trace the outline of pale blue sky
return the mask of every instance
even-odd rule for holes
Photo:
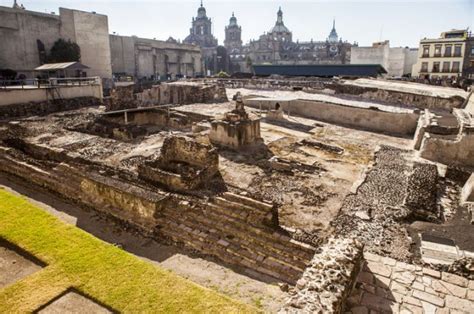
[[[304,0],[203,0],[208,16],[212,18],[214,33],[222,45],[224,38],[224,28],[234,10],[238,23],[242,26],[244,43],[251,39],[257,39],[260,34],[269,30],[274,24],[278,7],[283,7],[285,25],[292,31],[294,40],[324,40],[328,35],[335,16],[337,32],[342,38],[351,42],[357,41],[361,46],[370,45],[374,41],[389,39],[392,46],[404,46],[417,47],[420,39],[424,37],[437,37],[443,31],[455,28],[473,28],[474,20],[474,0],[449,0],[441,1],[417,0],[413,1],[399,0],[318,0],[314,1]],[[191,22],[191,18],[197,14],[200,0],[139,0],[135,1],[115,0],[18,0],[29,10],[44,12],[58,11],[58,7],[63,7],[96,12],[108,15],[110,32],[116,32],[122,35],[134,35],[147,38],[166,39],[170,36],[182,40],[188,35]],[[0,0],[1,6],[11,6],[14,0]]]

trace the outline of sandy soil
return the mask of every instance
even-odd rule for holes
[[[177,247],[165,245],[154,240],[143,236],[135,231],[124,227],[107,218],[100,215],[96,212],[65,201],[39,188],[29,186],[17,179],[0,174],[0,186],[18,194],[25,196],[33,203],[67,223],[75,225],[80,228],[107,242],[118,245],[127,251],[201,285],[220,292],[243,302],[257,306],[269,312],[275,312],[280,308],[287,297],[287,293],[282,291],[276,282],[266,281],[266,278],[255,278],[244,275],[239,270],[235,270],[214,260],[210,260],[195,256]]]

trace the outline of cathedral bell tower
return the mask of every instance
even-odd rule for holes
[[[234,14],[232,12],[232,16],[229,21],[229,25],[225,27],[225,38],[224,45],[227,50],[230,51],[233,49],[242,47],[241,33],[242,33],[241,27],[237,24],[237,19]]]

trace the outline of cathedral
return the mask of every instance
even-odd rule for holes
[[[293,34],[283,21],[283,10],[279,8],[275,25],[267,32],[263,34],[257,40],[253,40],[244,45],[242,41],[242,28],[238,23],[233,12],[225,31],[224,46],[218,46],[217,40],[213,35],[211,30],[212,20],[207,17],[205,8],[201,2],[197,17],[193,18],[189,36],[185,38],[185,42],[198,45],[202,48],[205,67],[209,72],[214,73],[225,71],[229,73],[238,72],[251,72],[251,66],[259,64],[300,65],[309,64],[345,64],[350,62],[350,51],[353,44],[343,41],[337,34],[334,21],[328,37],[323,41],[309,41],[305,42],[293,41]]]

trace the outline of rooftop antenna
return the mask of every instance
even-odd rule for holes
[[[384,25],[382,24],[381,28],[379,41],[382,41],[383,31]]]

